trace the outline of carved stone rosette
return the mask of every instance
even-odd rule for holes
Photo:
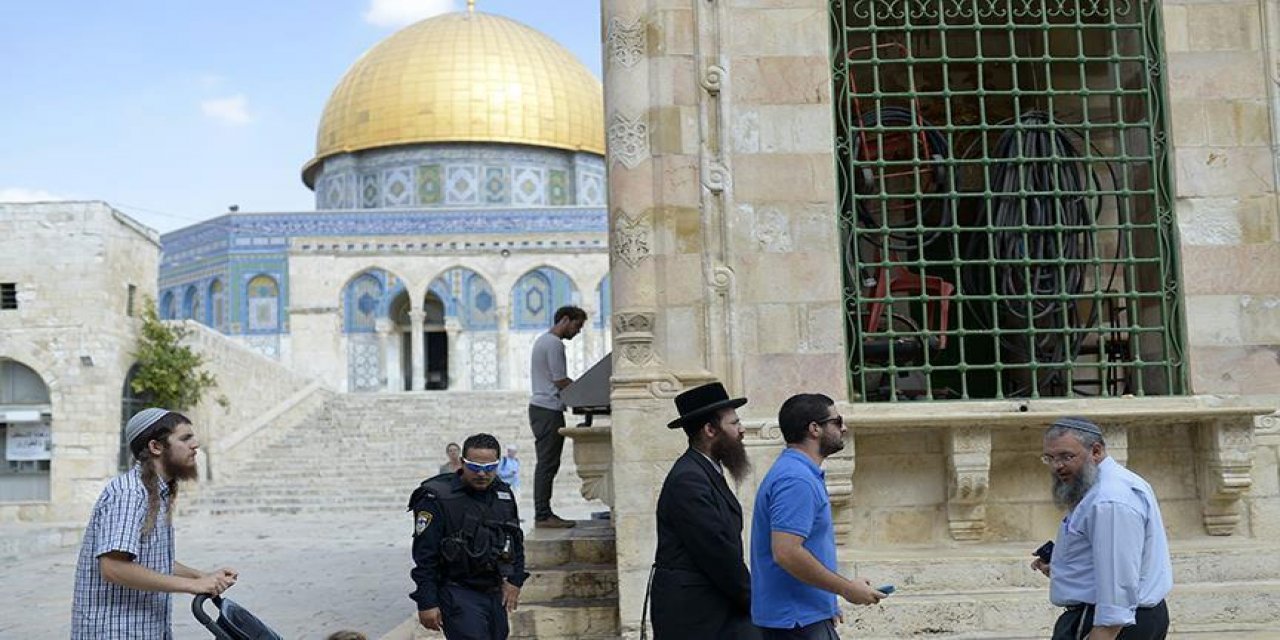
[[[947,512],[951,536],[957,540],[981,540],[986,529],[986,499],[990,476],[991,440],[989,427],[957,427],[946,431],[946,441],[948,476],[948,497]]]
[[[1197,440],[1198,467],[1201,487],[1200,493],[1204,526],[1209,535],[1233,535],[1240,519],[1242,497],[1251,489],[1254,442],[1253,420],[1247,417],[1211,420],[1199,425]]]
[[[655,362],[656,357],[653,351],[655,312],[619,312],[614,315],[614,345],[621,358],[621,362],[615,362],[616,368],[633,367],[645,367]]]

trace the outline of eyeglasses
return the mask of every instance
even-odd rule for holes
[[[821,420],[814,421],[816,424],[823,425],[834,423],[838,426],[843,426],[844,422],[843,417],[839,415],[832,417]]]
[[[492,473],[496,472],[501,462],[496,461],[491,463],[477,463],[463,458],[462,461],[464,466],[471,471],[477,473]]]
[[[1045,454],[1040,457],[1040,459],[1045,465],[1052,466],[1064,466],[1073,462],[1080,455],[1073,453],[1067,453],[1056,456]]]

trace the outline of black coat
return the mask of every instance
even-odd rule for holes
[[[741,506],[716,466],[695,450],[689,449],[676,461],[664,482],[657,506],[657,546],[651,596],[654,640],[676,640],[747,639],[758,637],[750,618],[750,576],[743,558],[742,532],[743,522]]]

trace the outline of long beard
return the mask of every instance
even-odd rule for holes
[[[736,437],[720,431],[708,448],[712,458],[720,462],[737,484],[741,484],[752,468],[743,442]]]
[[[1055,505],[1061,508],[1072,509],[1078,504],[1097,481],[1098,473],[1098,465],[1090,458],[1086,458],[1081,470],[1069,481],[1063,481],[1056,475],[1052,475],[1053,485],[1053,496]]]
[[[167,452],[161,462],[165,475],[173,481],[195,481],[198,477],[198,466],[193,463],[189,465],[179,460],[172,459]]]

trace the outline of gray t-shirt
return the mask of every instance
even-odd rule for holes
[[[531,405],[562,412],[565,408],[559,397],[559,390],[553,382],[567,377],[565,350],[562,340],[554,334],[548,332],[538,336],[533,345],[531,355]]]

